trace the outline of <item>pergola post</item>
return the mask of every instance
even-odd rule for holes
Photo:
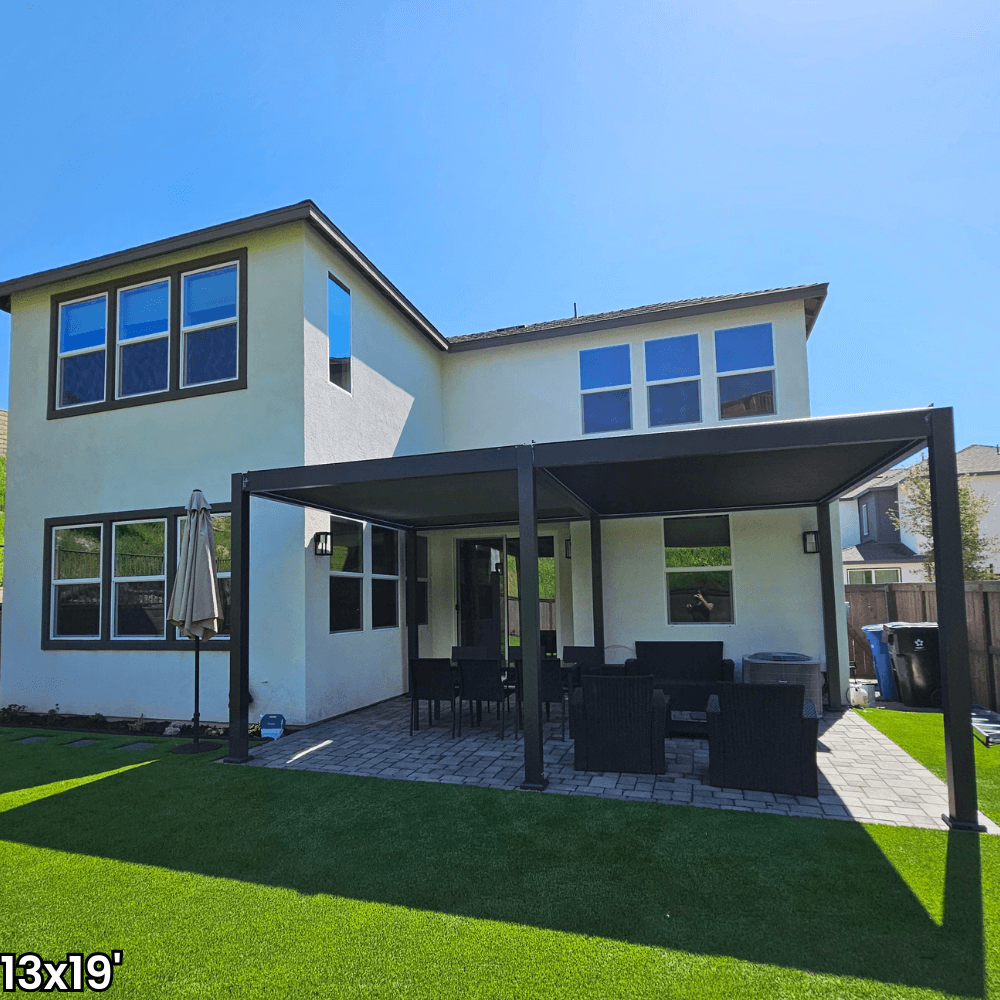
[[[524,781],[520,787],[525,789],[542,790],[548,784],[544,776],[543,743],[539,677],[541,654],[540,639],[538,545],[536,501],[536,475],[532,445],[517,446],[517,471],[518,495],[520,571],[519,593],[524,717]]]
[[[245,476],[239,472],[231,476],[231,577],[232,581],[230,615],[231,628],[230,643],[229,751],[225,761],[231,763],[243,763],[249,760],[248,729],[249,697],[249,610],[250,550],[250,495],[245,489]]]
[[[419,638],[417,618],[417,539],[416,530],[406,530],[404,544],[405,548],[404,559],[406,623],[407,633],[407,661],[417,658],[419,654]],[[409,661],[407,667],[407,677],[409,677]]]
[[[971,685],[959,498],[952,412],[949,407],[931,411],[926,418],[930,425],[928,437],[929,471],[936,594],[947,778],[949,798],[949,814],[943,817],[952,829],[984,831],[978,822],[977,793],[971,715]]]
[[[825,654],[830,703],[831,710],[840,710],[843,706],[843,682],[839,642],[839,624],[844,610],[837,607],[834,560],[830,508],[829,503],[821,503],[816,507],[819,536],[819,547]],[[821,704],[817,709],[822,710]]]
[[[605,645],[603,586],[602,547],[601,522],[598,515],[592,514],[590,519],[592,594],[594,646],[602,652],[602,659]]]

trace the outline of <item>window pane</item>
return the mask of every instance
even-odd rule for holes
[[[218,579],[219,594],[221,607],[221,621],[218,636],[230,636],[231,584],[231,578],[227,577]]]
[[[667,338],[645,342],[646,380],[651,382],[699,375],[700,371],[698,334]]]
[[[121,292],[119,298],[119,339],[123,340],[168,331],[168,320],[169,282],[165,280],[155,283]]]
[[[100,630],[100,583],[85,584],[59,585],[55,587],[55,596],[54,635],[58,637],[98,637]]]
[[[162,338],[124,346],[121,348],[120,396],[128,396],[168,389],[168,338]]]
[[[584,433],[594,433],[631,428],[631,389],[616,390],[616,391],[587,394],[583,396],[583,411]]]
[[[734,418],[775,413],[774,396],[774,371],[756,373],[718,378],[721,418]]]
[[[99,579],[101,575],[101,528],[97,526],[58,528],[54,530],[54,580],[74,579]]]
[[[165,524],[161,521],[114,524],[114,576],[122,577],[160,576],[164,574],[165,532]]]
[[[217,568],[219,574],[231,572],[231,518],[229,514],[212,515],[212,520]],[[228,605],[226,611],[228,617]]]
[[[103,350],[61,359],[61,380],[60,407],[102,401],[105,394],[105,352]]]
[[[887,584],[900,582],[900,571],[897,569],[883,569],[874,571],[874,583],[879,584]]]
[[[372,588],[372,628],[394,627],[398,625],[398,584],[396,580],[375,579],[371,580]]]
[[[351,572],[358,573],[362,572],[362,525],[358,523],[331,519],[330,531],[331,535],[331,546],[330,569],[335,572]]]
[[[621,345],[581,351],[580,358],[581,389],[585,390],[610,386],[631,384],[630,355],[629,345]]]
[[[362,627],[361,597],[362,581],[361,577],[350,577],[330,576],[330,632],[360,631]]]
[[[677,517],[664,519],[664,545],[669,548],[719,546],[729,547],[730,543],[729,515],[718,515],[702,517]],[[715,565],[728,565],[728,559],[726,563],[716,563]]]
[[[656,385],[648,387],[649,411],[649,426],[663,426],[701,421],[699,381],[690,381],[660,385]]]
[[[164,633],[165,615],[165,583],[161,580],[147,582],[121,582],[115,584],[115,635],[121,637],[137,636],[141,637],[152,636],[162,637]]]
[[[669,622],[674,623],[729,623],[733,622],[731,593],[732,575],[729,571],[716,572],[684,572],[667,574],[669,597]]]
[[[372,570],[373,574],[392,575],[397,575],[399,571],[397,546],[398,542],[398,536],[395,530],[374,526],[372,530]]]
[[[183,276],[183,325],[187,327],[237,317],[237,270],[236,265],[209,271]]]
[[[188,334],[185,339],[186,346],[185,385],[191,385],[237,378],[237,326],[233,324]]]
[[[772,330],[770,323],[715,331],[716,367],[719,372],[734,371],[772,366],[774,362]]]
[[[349,391],[351,387],[350,379],[351,339],[351,306],[350,293],[331,277],[328,280],[328,330],[330,369],[329,373],[330,381]]]
[[[870,584],[872,581],[872,576],[871,571],[848,571],[848,580],[849,584]]]
[[[106,341],[106,299],[102,296],[97,298],[62,306],[61,311],[60,336],[60,351],[65,352],[80,350],[91,347],[104,346]]]

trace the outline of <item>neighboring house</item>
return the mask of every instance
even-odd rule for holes
[[[809,417],[806,341],[827,293],[824,284],[688,300],[447,338],[309,201],[298,205],[0,284],[0,307],[11,312],[12,451],[19,473],[9,488],[5,639],[1,702],[74,712],[184,719],[191,712],[192,647],[164,622],[185,503],[195,487],[213,504],[223,597],[228,600],[230,475],[235,472],[468,449]],[[250,714],[279,711],[294,723],[312,722],[397,695],[406,689],[406,634],[401,594],[400,541],[394,530],[254,498],[250,551]],[[604,623],[608,657],[624,660],[637,639],[722,639],[730,658],[773,648],[826,657],[819,558],[804,551],[803,533],[818,529],[815,505],[722,514],[608,519],[603,526]],[[417,611],[422,656],[447,656],[454,644],[519,643],[517,524],[420,532]],[[539,525],[543,643],[555,649],[593,642],[589,525],[568,519]],[[228,718],[228,634],[209,642],[202,658],[202,716]],[[330,557],[315,550],[329,531]]]
[[[840,512],[842,555],[846,584],[916,582],[925,581],[923,562],[920,552],[926,548],[926,539],[894,524],[889,512],[898,516],[901,508],[905,511],[905,499],[898,488],[910,472],[909,468],[896,468],[877,476],[841,497]],[[1000,536],[1000,446],[970,445],[955,454],[959,476],[969,476],[970,486],[995,504],[982,519],[980,530],[985,536]],[[996,553],[996,566],[1000,569],[1000,553]],[[927,471],[925,460],[919,466]]]

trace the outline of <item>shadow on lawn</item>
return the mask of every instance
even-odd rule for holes
[[[254,768],[237,768],[163,757],[149,766],[118,773],[3,812],[3,836],[7,841],[271,886],[601,937],[704,955],[718,955],[819,973],[870,979],[973,997],[985,996],[981,857],[979,835],[881,828],[878,845],[859,824],[534,794]],[[108,753],[65,762],[75,777],[108,771]]]

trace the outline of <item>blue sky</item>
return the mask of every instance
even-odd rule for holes
[[[994,5],[863,2],[591,3],[295,3],[272,3],[72,4],[6,0],[0,92],[4,97],[4,150],[0,160],[0,279],[50,268],[311,197],[447,336],[573,315],[655,302],[827,280],[831,291],[809,345],[813,413],[828,414],[935,404],[956,407],[957,444],[997,444],[998,333],[993,306],[998,290],[998,21]],[[10,317],[0,312],[0,406],[6,406]]]

